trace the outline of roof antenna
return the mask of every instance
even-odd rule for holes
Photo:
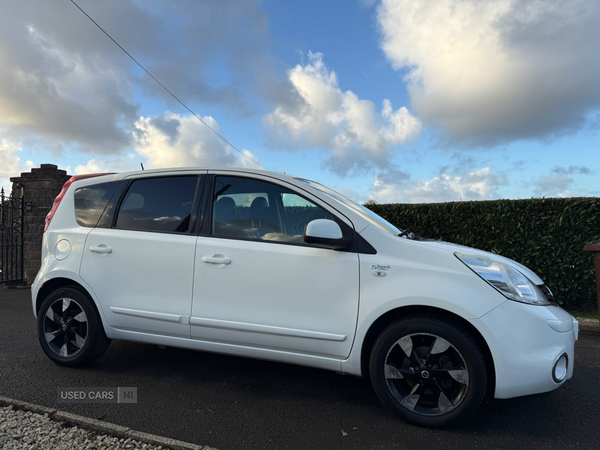
[[[144,163],[140,163],[142,171],[145,170],[143,164]]]

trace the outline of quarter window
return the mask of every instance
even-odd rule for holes
[[[85,227],[95,227],[100,217],[120,183],[120,181],[93,185],[80,188],[75,191],[74,196],[76,218],[79,225]]]
[[[179,177],[170,177],[143,179],[133,181],[124,198],[117,216],[116,228],[147,231],[182,232],[187,232],[190,225],[191,215],[198,177],[194,176],[183,176]]]
[[[301,196],[281,186],[258,180],[234,177],[217,177],[213,202],[212,234],[216,236],[251,239],[292,243],[304,243],[303,237],[306,224],[312,220],[321,218],[333,219],[330,213]]]

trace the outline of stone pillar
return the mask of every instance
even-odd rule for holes
[[[28,173],[22,173],[20,177],[13,177],[9,180],[13,182],[12,191],[14,196],[22,195],[25,204],[23,222],[24,279],[30,285],[34,280],[41,265],[41,257],[42,239],[45,223],[45,217],[51,209],[55,198],[60,192],[63,185],[70,177],[64,170],[59,170],[56,165],[48,164],[43,164],[38,168],[34,168]]]

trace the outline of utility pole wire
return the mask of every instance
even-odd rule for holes
[[[203,124],[223,141],[240,154],[264,169],[266,168],[260,163],[241,151],[232,144],[224,137],[210,126],[173,93],[141,64],[110,35],[89,15],[73,0],[69,0],[95,25],[116,45],[132,60],[148,75],[195,117]]]

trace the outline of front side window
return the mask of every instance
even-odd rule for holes
[[[215,193],[213,201],[212,235],[233,238],[240,238],[293,243],[304,243],[303,236],[306,224],[312,220],[321,218],[333,219],[330,213],[301,196],[281,186],[262,181],[245,178],[218,176],[215,182]]]
[[[129,188],[123,200],[118,213],[116,224],[116,228],[146,231],[181,232],[187,232],[189,228],[193,203],[198,179],[198,176],[182,176],[178,177],[169,177],[142,179],[134,181]]]
[[[85,227],[95,227],[99,219],[115,191],[121,182],[117,181],[87,186],[77,189],[74,194],[74,198],[76,218],[79,225]]]

